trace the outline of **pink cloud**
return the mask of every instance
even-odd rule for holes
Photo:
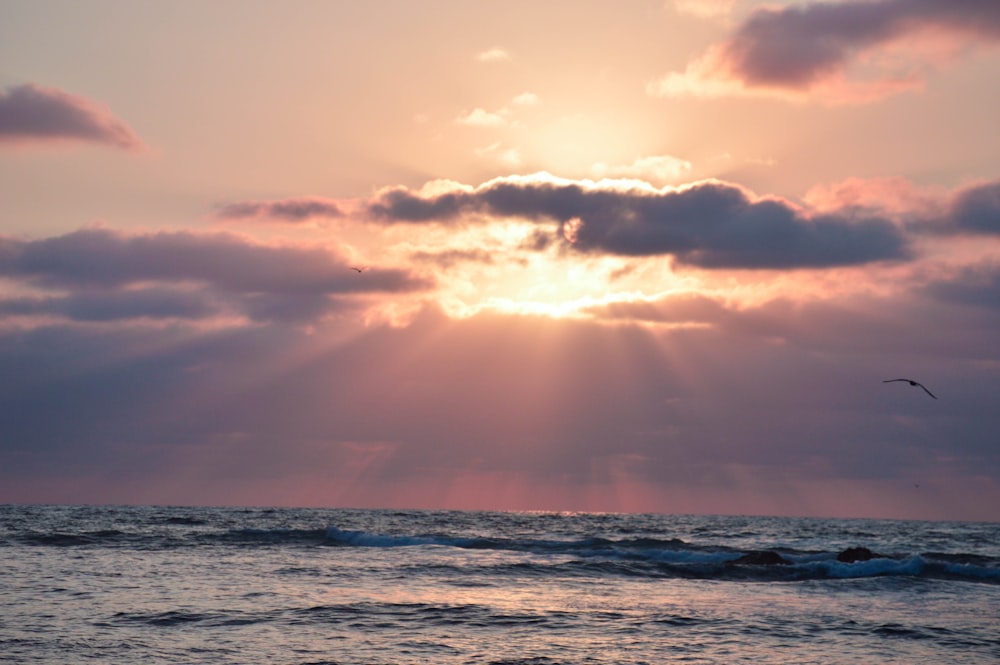
[[[860,178],[852,177],[840,182],[812,187],[804,196],[805,203],[818,212],[826,213],[851,209],[890,216],[902,220],[914,217],[926,218],[943,216],[946,212],[947,189],[936,187],[920,187],[901,177],[871,178]]]
[[[751,14],[727,40],[708,49],[705,54],[690,63],[684,72],[674,72],[650,84],[648,90],[653,95],[674,97],[691,96],[765,95],[792,99],[814,98],[833,103],[862,103],[922,86],[928,69],[940,64],[942,53],[956,51],[967,45],[993,45],[1000,41],[1000,4],[970,0],[939,2],[932,0],[876,0],[835,3],[823,2],[760,9]],[[858,68],[868,75],[858,76]]]
[[[914,231],[935,234],[970,235],[1000,235],[1000,180],[976,182],[950,191],[940,187],[919,187],[901,177],[868,179],[852,178],[834,184],[814,187],[805,195],[805,201],[817,214],[840,214],[879,215],[905,225]]]
[[[131,128],[106,108],[82,97],[53,88],[44,87],[33,84],[25,84],[0,91],[0,141],[23,142],[73,140],[94,142],[130,151],[143,150],[143,144]]]

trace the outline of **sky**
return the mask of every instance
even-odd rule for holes
[[[161,2],[8,0],[0,4],[0,502],[429,508],[786,515],[1000,521],[1000,4],[975,0],[659,0],[507,2],[446,0]]]

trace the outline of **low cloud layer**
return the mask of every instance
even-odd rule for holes
[[[996,478],[997,376],[981,359],[996,356],[997,314],[977,318],[929,299],[815,303],[801,306],[780,301],[740,310],[702,296],[664,298],[646,310],[605,312],[619,322],[632,319],[697,320],[710,327],[666,329],[491,315],[453,321],[431,310],[403,328],[374,328],[339,344],[289,327],[243,327],[194,334],[179,327],[135,327],[104,331],[62,326],[0,331],[0,419],[3,486],[68,501],[76,493],[109,501],[165,501],[190,484],[183,500],[214,503],[238,496],[273,504],[448,505],[451,488],[480,483],[485,503],[509,496],[510,508],[680,510],[684,497],[715,496],[715,511],[849,515],[866,514],[990,517],[1000,491],[995,482],[981,482],[970,503],[968,478]],[[919,376],[941,397],[938,401],[881,380],[903,372]],[[870,483],[886,495],[910,496],[914,481],[926,488],[917,499],[885,507],[863,493]],[[960,349],[941,328],[925,324],[945,314],[962,329]],[[834,501],[816,496],[809,486],[830,481],[844,489]],[[74,469],[75,483],[52,486],[51,468]],[[627,489],[651,488],[646,499],[630,499]]]
[[[13,316],[53,316],[78,321],[96,322],[135,319],[179,319],[196,320],[209,318],[220,313],[218,308],[206,293],[182,289],[158,288],[139,288],[141,289],[85,291],[69,295],[0,299],[0,315]]]
[[[759,94],[800,98],[806,95],[832,102],[862,102],[921,86],[928,70],[945,54],[969,45],[995,45],[1000,43],[1000,4],[978,0],[957,0],[949,3],[932,0],[857,0],[849,2],[816,2],[756,10],[741,23],[727,40],[710,48],[704,55],[689,64],[684,73],[672,73],[649,86],[650,93],[665,96],[714,96]],[[874,65],[875,76],[854,77],[852,71],[863,59]],[[910,54],[906,61],[879,59],[879,54],[891,48]]]
[[[368,293],[404,293],[431,287],[431,282],[406,270],[383,268],[365,269],[363,276],[351,267],[345,258],[325,248],[256,244],[231,234],[201,234],[190,232],[169,232],[130,234],[95,227],[45,239],[27,240],[0,237],[0,276],[46,292],[42,296],[0,299],[0,312],[24,315],[62,315],[79,321],[137,317],[168,318],[196,318],[231,313],[243,314],[253,319],[301,321],[320,317],[334,308],[337,298]]]
[[[0,141],[31,142],[71,140],[93,142],[131,151],[142,150],[143,144],[131,128],[107,109],[85,98],[54,88],[44,87],[33,84],[24,84],[0,91]]]

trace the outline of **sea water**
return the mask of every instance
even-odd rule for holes
[[[704,663],[1000,663],[1000,524],[703,516],[237,508],[0,506],[0,663],[30,663],[517,664]],[[872,559],[840,562],[837,555],[852,547],[868,548]]]

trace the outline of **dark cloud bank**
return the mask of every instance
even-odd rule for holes
[[[498,180],[471,191],[458,191],[425,198],[405,189],[387,190],[369,204],[369,214],[383,221],[416,223],[433,222],[448,223],[482,216],[516,217],[541,222],[557,222],[561,230],[550,239],[565,243],[575,251],[608,253],[629,256],[674,255],[679,262],[707,268],[823,268],[911,258],[909,243],[901,222],[852,208],[816,215],[777,198],[753,198],[741,187],[719,182],[705,182],[683,189],[654,192],[591,187],[570,183]],[[991,181],[956,191],[944,218],[928,220],[924,230],[936,233],[1000,233],[1000,183]]]
[[[626,256],[674,255],[679,262],[707,268],[815,268],[904,259],[909,256],[906,240],[898,227],[886,219],[831,215],[810,215],[780,199],[753,199],[741,187],[719,182],[705,182],[683,189],[654,192],[590,187],[550,182],[496,180],[475,190],[422,197],[402,188],[388,191],[369,204],[369,214],[378,219],[394,222],[448,222],[478,214],[558,223],[561,231],[552,238],[580,252],[603,252]]]

